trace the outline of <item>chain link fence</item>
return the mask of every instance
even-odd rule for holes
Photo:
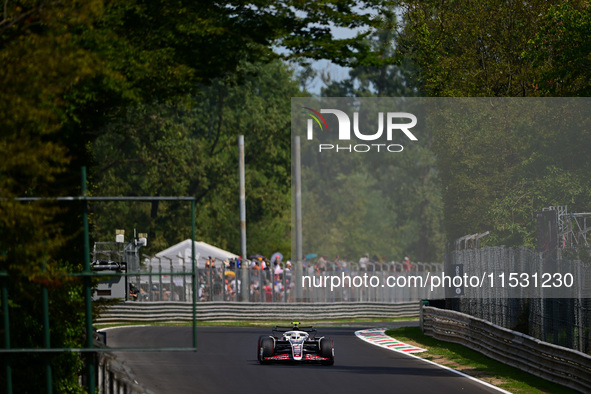
[[[453,251],[447,255],[447,269],[451,271],[456,266],[461,265],[464,273],[474,276],[495,279],[494,287],[489,280],[485,286],[466,288],[464,294],[459,296],[448,295],[446,303],[447,308],[486,320],[499,326],[521,332],[541,340],[587,353],[591,353],[591,299],[585,290],[591,282],[591,268],[589,263],[560,259],[547,258],[542,254],[524,247],[513,248],[501,247],[486,247]],[[554,286],[554,278],[559,274],[561,278],[570,273],[574,282],[568,288],[568,293],[561,293],[543,285]],[[531,282],[526,290],[522,284],[525,277]],[[515,285],[510,294],[506,292],[508,285]],[[504,278],[505,289],[500,286],[499,278]],[[534,276],[538,281],[537,286],[532,286]],[[509,282],[512,273],[514,281]]]
[[[220,301],[240,301],[274,303],[313,302],[399,302],[416,301],[432,297],[428,286],[415,286],[414,281],[427,281],[429,276],[442,271],[444,264],[413,263],[411,267],[406,264],[394,262],[369,264],[363,269],[354,263],[329,264],[323,271],[313,264],[304,265],[298,281],[296,272],[284,265],[266,270],[220,266],[209,268],[196,268],[197,292],[195,302]],[[190,267],[174,265],[165,261],[155,260],[152,264],[148,264],[138,274],[128,273],[130,293],[127,299],[139,302],[168,301],[178,301],[193,302],[192,285],[192,271]],[[242,299],[242,285],[247,287],[247,299]],[[438,296],[443,297],[443,288]],[[396,286],[403,283],[407,286]]]

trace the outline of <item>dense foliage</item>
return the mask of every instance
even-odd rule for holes
[[[589,18],[589,1],[560,2],[534,1],[523,2],[490,0],[478,2],[458,1],[421,1],[405,1],[402,13],[404,21],[399,45],[402,52],[416,64],[413,79],[424,95],[443,97],[518,97],[585,96],[588,92],[591,70],[588,66],[591,49],[588,42]],[[544,112],[563,108],[561,104],[548,108],[534,105],[524,106],[522,115],[516,107],[507,108],[507,117],[499,116],[493,125],[475,115],[435,129],[434,144],[443,195],[446,236],[449,242],[463,235],[492,231],[485,240],[490,244],[525,245],[535,245],[535,212],[551,205],[568,205],[569,212],[589,212],[590,201],[589,163],[584,152],[591,151],[590,130],[579,125],[587,123],[584,114],[559,111],[555,114]],[[543,120],[557,127],[533,129],[531,125]],[[473,109],[457,107],[457,113],[474,114]],[[502,127],[510,123],[515,127]]]
[[[405,147],[402,153],[394,155],[383,154],[351,155],[345,159],[346,163],[329,157],[326,162],[313,164],[316,171],[309,171],[306,176],[309,201],[305,201],[304,217],[307,237],[310,243],[310,252],[325,254],[331,258],[338,256],[354,260],[367,253],[372,257],[387,261],[401,261],[406,255],[414,261],[428,262],[440,261],[444,247],[442,220],[442,202],[438,174],[435,164],[435,156],[432,149],[433,137],[431,131],[426,130],[419,136],[420,142]],[[397,45],[399,40],[398,19],[393,9],[385,8],[381,14],[382,25],[366,39],[369,47],[380,54],[381,64],[355,66],[350,69],[348,78],[341,81],[332,81],[328,77],[326,86],[322,90],[322,96],[331,97],[412,97],[420,94],[411,76],[415,70],[408,58],[402,55]]]
[[[79,346],[83,341],[83,299],[78,282],[64,273],[80,269],[83,258],[79,203],[17,202],[12,198],[80,195],[80,166],[89,167],[89,191],[95,195],[195,195],[198,199],[198,238],[238,252],[237,135],[246,135],[248,250],[265,254],[289,251],[290,183],[289,98],[299,94],[290,71],[279,58],[327,59],[353,69],[349,80],[327,86],[326,95],[361,96],[397,95],[507,97],[585,96],[589,93],[591,77],[589,31],[591,25],[588,1],[450,1],[412,0],[392,9],[397,1],[305,0],[152,1],[124,0],[86,1],[27,0],[5,1],[0,18],[0,265],[8,296],[12,347],[42,346],[41,286],[50,288],[51,346]],[[568,205],[570,211],[589,211],[591,191],[588,154],[591,150],[589,130],[572,127],[528,131],[498,127],[487,133],[474,132],[464,125],[433,130],[428,143],[378,174],[365,169],[353,177],[337,173],[333,179],[345,183],[347,193],[320,195],[330,204],[360,204],[357,215],[338,225],[356,229],[356,221],[376,221],[375,234],[348,234],[365,243],[372,254],[372,239],[385,234],[393,240],[390,251],[374,251],[398,257],[409,252],[416,259],[433,259],[441,251],[441,203],[447,240],[466,234],[493,230],[489,243],[532,244],[534,233],[533,212],[549,205]],[[152,202],[144,205],[102,204],[93,205],[93,235],[97,241],[111,240],[115,227],[148,232],[152,252],[188,237],[187,206]],[[15,392],[43,392],[41,360],[13,358]],[[76,391],[80,357],[68,353],[51,360],[56,392]],[[329,27],[357,28],[360,33],[354,38],[334,39]],[[576,112],[547,120],[549,125],[568,118],[575,125],[585,120],[583,114]],[[377,206],[395,204],[394,214],[384,218]],[[391,173],[404,174],[395,181],[401,188],[390,189]],[[336,236],[329,231],[318,234],[318,239]],[[522,122],[535,118],[537,113],[527,113]],[[367,26],[381,27],[377,35]],[[465,121],[478,122],[477,114]]]
[[[239,224],[232,224],[233,210],[229,197],[236,182],[231,176],[237,156],[231,151],[237,134],[245,134],[250,151],[250,187],[254,194],[249,214],[261,234],[254,247],[265,248],[264,235],[275,234],[275,244],[286,231],[286,225],[270,219],[285,217],[286,181],[279,176],[287,166],[284,142],[279,138],[287,129],[283,104],[293,92],[291,84],[262,86],[255,62],[268,63],[279,56],[273,50],[282,45],[284,56],[330,57],[341,64],[372,63],[374,55],[357,40],[333,40],[328,26],[361,27],[373,23],[371,14],[351,11],[358,5],[374,8],[380,1],[337,0],[326,2],[292,0],[278,1],[139,1],[129,0],[85,1],[24,0],[4,2],[0,22],[0,157],[0,245],[0,266],[9,296],[10,321],[11,347],[40,346],[42,316],[38,300],[42,284],[50,287],[51,345],[55,347],[79,346],[83,341],[83,299],[76,281],[65,276],[66,271],[80,270],[83,261],[80,204],[20,203],[5,198],[30,196],[41,197],[80,195],[80,166],[88,166],[91,192],[102,196],[103,192],[142,194],[195,194],[200,200],[200,230],[206,239],[234,249],[237,240],[230,240]],[[166,226],[156,229],[157,221],[176,207],[152,207],[147,220],[141,214],[124,228],[147,225],[157,246],[185,236],[186,227],[171,235]],[[41,392],[44,380],[29,378],[42,371],[41,364],[14,357],[12,367],[16,392]],[[52,361],[55,391],[76,391],[79,363]],[[278,65],[265,71],[269,78],[280,76],[275,82],[286,81],[287,72]],[[102,222],[95,215],[96,235],[110,234],[110,221]],[[276,145],[270,144],[264,133],[271,131],[277,135]],[[121,163],[133,164],[123,179]],[[183,212],[179,210],[168,226],[175,226]],[[175,123],[182,114],[196,117]],[[117,151],[117,146],[106,146],[111,142],[130,149]],[[281,100],[268,96],[275,89]],[[195,175],[186,180],[179,180],[185,174]],[[240,84],[244,90],[229,92]]]
[[[247,230],[250,250],[269,255],[278,250],[289,254],[290,208],[290,98],[299,93],[288,69],[278,61],[267,65],[244,63],[240,68],[245,74],[239,83],[233,78],[217,79],[196,94],[181,101],[141,106],[130,109],[124,118],[109,124],[92,146],[96,163],[95,193],[103,195],[197,196],[197,238],[240,254],[240,238],[238,194],[238,135],[244,135],[247,197]],[[154,202],[148,204],[98,203],[95,212],[95,239],[113,240],[115,229],[137,230],[148,233],[149,243],[148,251],[158,252],[187,238],[191,231],[190,204]]]

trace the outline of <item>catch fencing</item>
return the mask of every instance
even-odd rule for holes
[[[466,289],[462,296],[449,296],[447,308],[485,320],[502,327],[519,331],[541,340],[587,353],[591,353],[591,300],[584,292],[573,290],[571,297],[557,298],[548,297],[543,293],[553,289],[543,288],[540,281],[535,293],[528,296],[514,297],[501,296],[503,289],[498,285],[493,287],[489,283],[485,286]],[[534,250],[523,247],[510,248],[506,247],[485,247],[451,252],[448,256],[446,269],[451,271],[453,265],[462,265],[464,273],[480,277],[484,275],[493,275],[497,278],[504,273],[506,278],[513,273],[544,272],[564,274],[566,269],[575,279],[572,289],[583,289],[591,283],[591,264],[577,261],[549,259]],[[530,284],[533,282],[530,274]]]
[[[368,264],[363,270],[352,262],[345,268],[338,268],[334,265],[329,265],[329,269],[320,271],[313,265],[304,265],[300,279],[296,280],[296,272],[283,266],[278,270],[258,270],[221,266],[209,268],[196,268],[197,288],[196,302],[224,301],[243,301],[263,303],[324,302],[403,302],[418,301],[425,298],[443,298],[443,288],[437,296],[427,287],[410,285],[413,279],[428,280],[428,276],[442,271],[443,263],[413,263],[411,267],[398,262]],[[153,302],[157,301],[172,302],[192,302],[192,269],[184,265],[162,264],[158,260],[158,265],[150,264],[137,274],[128,274],[130,286],[134,291],[126,299],[139,302]],[[243,282],[248,287],[247,300],[242,299],[241,292]],[[390,286],[397,282],[408,283],[408,286]]]
[[[478,318],[462,313],[425,306],[421,308],[421,327],[425,334],[440,340],[457,343],[479,352],[491,358],[542,378],[582,392],[591,392],[591,357],[581,352],[550,344],[519,332],[512,331]]]
[[[356,302],[318,303],[247,303],[225,302],[205,302],[197,304],[196,320],[204,321],[318,321],[335,319],[373,319],[411,318],[419,316],[419,302],[396,303]],[[109,307],[96,318],[96,323],[103,324],[113,324],[137,322],[166,322],[179,323],[193,321],[192,303],[184,302],[124,302]]]

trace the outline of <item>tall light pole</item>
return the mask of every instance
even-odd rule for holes
[[[245,163],[244,140],[244,135],[238,135],[239,155],[239,178],[240,222],[241,244],[241,287],[240,285],[241,300],[247,303],[249,296],[248,275],[249,273],[246,260],[247,258],[246,235],[246,219],[245,196]]]
[[[301,280],[303,273],[303,269],[302,262],[303,258],[302,245],[302,219],[301,196],[301,156],[300,137],[295,135],[294,140],[295,172],[294,174],[295,182],[295,217],[296,215],[295,228],[296,233],[295,242],[296,257],[295,268],[295,273],[294,277],[295,281],[296,301],[300,301],[302,297]]]

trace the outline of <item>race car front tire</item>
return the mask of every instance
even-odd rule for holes
[[[263,338],[265,338],[265,336],[259,336],[257,344],[257,359],[260,363],[261,361],[261,343]]]
[[[334,363],[334,345],[333,341],[327,338],[322,338],[320,341],[319,345],[320,349],[320,356],[328,359],[321,362],[324,365],[333,365]]]
[[[262,337],[264,338],[260,338],[259,343],[260,343],[259,348],[258,357],[260,364],[268,364],[269,362],[265,360],[266,357],[270,357],[273,355],[274,349],[274,342],[272,338],[266,337]]]

